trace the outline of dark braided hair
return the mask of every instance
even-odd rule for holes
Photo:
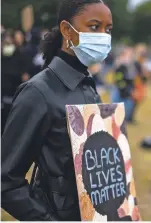
[[[73,19],[75,15],[79,14],[84,8],[87,5],[95,3],[103,3],[103,0],[61,0],[61,2],[58,15],[57,26],[52,29],[50,33],[49,31],[45,36],[43,41],[42,42],[41,49],[43,54],[43,58],[45,61],[45,67],[52,61],[53,57],[57,55],[58,50],[61,49],[62,43],[62,35],[60,31],[60,25],[61,21],[66,20],[66,21],[71,23],[72,25],[72,19]]]

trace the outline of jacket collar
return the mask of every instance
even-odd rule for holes
[[[84,74],[79,72],[72,67],[63,60],[60,58],[56,56],[57,57],[54,57],[52,61],[48,66],[57,76],[62,82],[63,84],[71,90],[74,91],[75,89],[85,77],[85,75]]]

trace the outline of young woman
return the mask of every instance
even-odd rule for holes
[[[89,66],[104,60],[107,56],[111,48],[112,15],[108,7],[100,0],[62,0],[58,21],[58,27],[47,34],[43,43],[43,52],[46,65],[46,69],[34,77],[29,81],[20,86],[14,97],[12,109],[8,119],[2,139],[2,208],[19,220],[42,221],[60,220],[67,221],[80,220],[80,216],[77,193],[74,171],[71,147],[67,129],[65,104],[91,104],[100,102],[99,96],[96,91],[95,85],[87,70]],[[39,167],[35,169],[30,186],[25,178],[26,174],[33,162]]]

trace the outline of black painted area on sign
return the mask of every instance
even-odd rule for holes
[[[119,220],[117,211],[123,202],[126,196],[126,176],[123,156],[120,148],[115,139],[111,135],[104,131],[100,131],[90,136],[87,140],[85,144],[82,159],[82,169],[83,181],[88,194],[96,211],[102,215],[107,215],[109,221],[115,221]]]

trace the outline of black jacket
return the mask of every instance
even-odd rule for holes
[[[5,96],[13,96],[15,92],[17,87],[21,84],[21,75],[23,74],[24,70],[24,62],[23,64],[24,57],[22,53],[19,49],[16,49],[14,53],[10,56],[6,56],[2,54],[4,53],[1,54],[1,91],[2,97]]]
[[[90,104],[99,103],[100,99],[96,91],[93,79],[79,72],[69,65],[59,57],[55,57],[49,67],[19,87],[13,101],[13,106],[6,125],[2,139],[2,208],[19,220],[29,221],[66,220],[80,220],[78,199],[74,171],[71,146],[67,129],[65,105],[74,104]],[[36,176],[30,185],[24,177],[34,161],[38,166],[38,170],[35,175]]]

